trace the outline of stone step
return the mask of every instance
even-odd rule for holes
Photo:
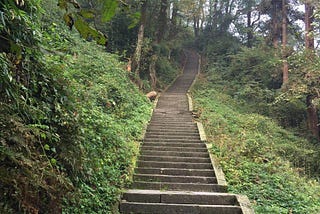
[[[190,130],[188,129],[192,130],[197,129],[197,127],[196,123],[188,124],[179,124],[181,125],[173,124],[166,124],[154,123],[150,123],[148,126],[148,130],[153,129],[162,129],[169,130],[167,129],[172,130]]]
[[[211,162],[210,158],[206,158],[192,157],[186,157],[168,156],[159,156],[145,155],[141,155],[139,158],[139,160],[148,161],[156,161],[161,162],[159,161],[170,162],[185,162],[202,163],[211,163]]]
[[[179,121],[179,119],[175,120],[167,121],[163,121],[159,119],[160,120],[156,121],[151,120],[149,123],[149,125],[154,125],[152,124],[159,125],[165,125],[163,126],[173,125],[177,126],[180,125],[188,127],[189,126],[196,125],[196,123],[195,122],[191,120],[186,122],[182,121]]]
[[[203,144],[199,136],[199,139],[194,137],[192,138],[177,138],[175,137],[171,138],[167,137],[169,138],[154,137],[146,136],[144,140],[144,142],[157,143],[177,143],[188,144],[186,143],[193,144]]]
[[[177,115],[184,114],[192,114],[192,112],[191,112],[187,109],[181,109],[178,111],[163,111],[160,109],[156,108],[154,111],[154,115],[175,115],[179,114]],[[158,103],[161,103],[162,101],[163,96],[159,101]]]
[[[196,129],[194,128],[198,128],[197,127],[196,123],[190,124],[180,123],[182,124],[176,124],[160,123],[151,123],[148,125],[149,129],[147,130],[152,129],[164,129],[169,130],[167,129],[172,130],[191,130],[191,128]]]
[[[215,177],[215,174],[213,170],[209,169],[188,169],[170,168],[147,168],[139,167],[135,169],[135,173],[144,174],[156,174],[171,175],[190,176],[200,176],[211,177]]]
[[[174,140],[185,140],[183,139],[192,140],[200,140],[200,136],[199,135],[197,136],[190,136],[174,135],[158,135],[146,134],[145,139],[156,139],[167,140],[165,139]]]
[[[210,163],[198,163],[180,162],[166,162],[150,161],[146,161],[138,160],[137,163],[138,167],[157,168],[174,168],[193,169],[209,169],[213,170],[212,164]]]
[[[171,119],[169,120],[173,121],[177,119],[185,119],[185,120],[189,119],[191,122],[190,118],[191,119],[193,118],[192,114],[180,113],[176,114],[174,114],[168,115],[170,114],[162,115],[152,115],[151,119]]]
[[[154,137],[154,136],[162,138],[161,137],[167,138],[165,137],[170,137],[173,136],[171,137],[183,138],[181,139],[188,137],[197,137],[197,138],[199,137],[199,133],[195,131],[193,132],[189,131],[189,132],[182,133],[176,132],[164,132],[154,131],[151,131],[147,132],[145,136],[148,137]]]
[[[198,152],[190,151],[184,152],[179,150],[173,151],[168,151],[150,150],[142,150],[141,153],[141,155],[148,155],[165,156],[169,156],[186,157],[200,157],[205,158],[209,157],[209,155],[207,151],[205,152]],[[175,146],[174,148],[176,148]],[[180,148],[179,146],[178,148]]]
[[[187,98],[186,94],[181,93],[177,94],[169,95],[166,93],[165,95],[161,96],[161,101],[165,101],[169,100],[176,101],[186,101],[187,103]]]
[[[166,107],[171,105],[175,107],[180,107],[176,105],[177,106],[175,106],[171,104],[178,103],[181,105],[185,104],[186,106],[188,103],[186,95],[181,95],[183,96],[179,95],[181,96],[177,95],[179,96],[163,97],[162,96],[158,103],[158,109],[161,109],[161,107]],[[179,109],[183,109],[185,108],[181,108]]]
[[[166,135],[176,134],[176,135],[178,134],[183,135],[188,134],[192,135],[196,134],[199,135],[198,131],[199,130],[195,128],[194,130],[183,130],[185,129],[178,130],[174,130],[167,128],[169,129],[149,129],[147,130],[147,134],[168,134]]]
[[[177,120],[175,121],[165,121],[159,120],[155,121],[151,120],[149,124],[151,125],[155,123],[158,125],[167,126],[177,126],[186,127],[195,125],[196,124],[192,121],[190,121],[186,122]]]
[[[199,132],[197,127],[189,128],[186,130],[185,128],[179,129],[180,128],[164,127],[157,127],[159,128],[155,127],[151,128],[150,127],[147,129],[147,133],[177,133],[181,134]]]
[[[228,186],[216,184],[219,177],[219,183],[225,183],[218,172],[216,177],[206,145],[200,140],[199,131],[192,112],[188,110],[189,108],[189,98],[186,94],[197,74],[199,65],[198,61],[199,57],[194,53],[190,51],[186,51],[186,63],[184,69],[184,74],[178,77],[175,81],[166,91],[160,95],[157,105],[153,112],[153,115],[146,131],[145,139],[140,148],[140,155],[134,173],[133,178],[132,189],[124,193],[123,199],[120,203],[120,213],[126,213],[137,214],[141,213],[162,214],[182,214],[186,213],[193,214],[248,214],[247,209],[248,201],[244,202],[240,196],[226,193]]]
[[[185,147],[202,148],[206,148],[206,145],[200,141],[196,143],[180,142],[172,141],[174,142],[154,142],[151,140],[149,141],[147,141],[143,142],[143,145],[148,146],[153,146],[170,147]]]
[[[190,183],[180,183],[160,182],[152,182],[138,181],[134,181],[132,185],[132,188],[137,189],[156,190],[167,191],[173,191],[171,190],[178,191],[186,191],[205,192],[225,192],[227,191],[227,187],[223,185],[213,184]]]
[[[152,130],[164,130],[179,131],[183,130],[198,131],[197,125],[196,124],[188,125],[175,125],[161,124],[156,123],[152,124],[149,124],[148,127],[147,131]]]
[[[188,124],[195,123],[192,120],[192,118],[180,118],[176,117],[178,118],[172,118],[168,119],[164,118],[152,118],[149,123],[153,123],[170,124],[177,124],[175,123],[182,124]]]
[[[186,96],[185,95],[183,96],[179,96],[173,97],[175,96],[169,97],[161,97],[158,102],[157,109],[162,110],[166,111],[164,112],[169,112],[175,110],[177,110],[174,112],[179,112],[185,110],[187,110],[188,109],[184,107],[189,104]],[[178,111],[179,110],[181,111]]]
[[[239,205],[236,195],[227,193],[203,192],[198,192],[176,191],[170,191],[148,190],[143,190],[131,189],[133,190],[128,190],[124,193],[123,198],[125,200],[131,202],[157,203],[178,204],[193,204],[198,203],[196,204],[218,205]]]
[[[167,139],[151,138],[147,138],[147,136],[144,140],[144,142],[161,142],[166,143],[164,142],[171,143],[197,143],[197,144],[199,143],[203,143],[203,142],[199,140],[181,139]]]
[[[187,97],[185,92],[184,94],[180,92],[180,91],[176,93],[175,91],[169,91],[173,89],[169,89],[174,86],[173,85],[167,89],[165,93],[161,95],[161,97],[162,99],[167,98],[182,98],[186,99]],[[176,85],[176,82],[174,82],[174,85]]]
[[[192,112],[188,111],[184,111],[182,112],[163,113],[159,113],[155,112],[152,116],[152,118],[162,118],[160,119],[167,118],[174,119],[178,118],[189,119],[191,118],[191,120],[193,116]]]
[[[141,151],[171,151],[188,152],[207,152],[207,150],[206,148],[192,147],[171,147],[153,146],[148,146],[143,144],[141,148]]]
[[[170,110],[166,111],[160,111],[160,109],[155,109],[155,110],[152,116],[157,117],[166,117],[183,116],[189,116],[193,115],[193,112],[189,111],[188,109],[181,109],[178,111],[174,111]],[[160,103],[159,101],[158,103]]]
[[[160,100],[163,101],[167,101],[169,100],[173,102],[187,102],[187,98],[186,94],[176,94],[178,95],[163,96],[162,95]],[[164,104],[167,104],[167,102],[164,102]],[[158,103],[160,103],[159,101]]]
[[[161,116],[153,115],[151,119],[154,120],[161,120],[172,121],[179,120],[188,121],[192,121],[193,117],[192,114],[187,115],[185,114],[181,115],[171,115]]]
[[[159,182],[178,183],[198,183],[209,184],[213,184],[217,183],[217,179],[214,177],[193,176],[187,176],[171,175],[167,175],[149,174],[134,174],[133,179],[134,177],[134,181],[138,181],[155,182]]]
[[[187,204],[176,204],[154,203],[148,203],[130,202],[122,201],[120,207],[120,212],[126,214],[126,213],[130,214],[135,213],[143,213],[162,214],[166,213],[171,214],[242,214],[241,207],[237,206],[227,205],[209,205]]]
[[[191,133],[195,133],[199,132],[197,127],[196,126],[191,128],[191,127],[186,129],[186,128],[169,127],[166,127],[160,126],[158,127],[150,127],[146,130],[148,134],[149,133],[156,133],[154,132],[163,133],[175,133],[180,134]]]

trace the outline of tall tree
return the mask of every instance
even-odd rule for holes
[[[158,23],[159,25],[157,35],[157,42],[160,43],[164,38],[165,32],[166,34],[167,24],[167,14],[168,4],[168,0],[161,0],[161,4],[160,7]]]
[[[179,10],[178,5],[178,0],[173,0],[170,7],[172,7],[170,23],[171,24],[170,27],[170,36],[169,34],[170,39],[173,38],[173,37],[176,33],[177,28],[178,14]]]
[[[278,48],[279,38],[280,37],[281,21],[280,17],[281,11],[281,6],[282,2],[277,0],[272,0],[271,3],[271,38],[274,48]]]
[[[255,9],[257,5],[256,4],[256,0],[245,0],[242,2],[244,9],[244,13],[246,13],[247,23],[246,27],[247,41],[247,47],[252,47],[254,38],[254,28],[258,21],[260,21],[260,17],[261,15],[259,10],[257,15],[256,16],[253,12],[257,9]]]
[[[251,23],[252,21],[252,7],[249,3],[248,5],[247,18],[247,45],[248,47],[252,47],[253,31]]]
[[[131,68],[135,75],[135,79],[136,83],[140,88],[142,87],[141,83],[140,74],[141,56],[142,52],[142,48],[144,39],[144,35],[146,22],[147,8],[148,0],[143,0],[141,3],[141,9],[140,26],[139,26],[137,42],[135,51],[132,58],[132,64]]]
[[[282,0],[282,51],[283,69],[283,84],[281,85],[285,86],[287,85],[289,76],[288,71],[287,51],[287,24],[288,26],[287,19],[287,9],[288,5],[287,0]]]
[[[307,61],[313,58],[314,52],[314,35],[313,22],[314,8],[313,4],[309,1],[305,1],[305,34],[306,32],[305,39],[305,44]],[[314,99],[318,97],[317,96],[316,94],[309,93],[306,98],[308,126],[314,137],[319,140],[319,125],[318,112],[317,108],[313,102]]]
[[[217,14],[217,10],[218,0],[209,0],[208,11],[207,26],[210,31],[214,28],[218,27],[216,25],[217,21],[216,20]]]

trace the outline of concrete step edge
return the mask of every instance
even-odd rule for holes
[[[144,190],[132,189],[134,190],[127,190],[123,195],[123,200],[130,202],[157,203],[180,204],[189,204],[214,205],[233,205],[240,206],[237,200],[237,195],[227,193],[205,192],[176,191]]]
[[[166,156],[142,156],[142,157],[140,156],[139,160],[144,161],[150,161],[167,162],[172,162],[179,163],[188,162],[193,163],[191,162],[198,163],[211,163],[211,160],[208,158],[202,158],[194,157],[192,158],[188,157],[184,157]]]
[[[155,154],[159,156],[163,156],[162,155],[166,156],[170,156],[187,157],[201,157],[205,158],[209,157],[209,154],[206,152],[191,152],[189,151],[185,152],[167,151],[148,150],[147,150],[142,150],[141,149],[140,154],[146,155]]]
[[[179,157],[175,156],[166,156],[150,155],[141,155],[138,157],[147,158],[170,158],[168,159],[172,158],[172,159],[174,158],[187,160],[190,159],[190,160],[192,159],[203,160],[203,161],[207,160],[211,161],[210,160],[209,156],[208,158],[194,157],[181,157],[177,156]]]
[[[152,146],[142,145],[141,148],[141,152],[146,151],[158,151],[160,150],[161,152],[170,151],[174,152],[177,151],[184,152],[190,152],[195,151],[192,153],[196,152],[200,152],[204,153],[207,152],[206,148],[192,147],[174,147],[156,146]]]
[[[151,131],[147,131],[147,135],[159,135],[161,136],[166,135],[170,135],[185,136],[199,136],[199,132],[195,131],[191,132],[193,131],[185,132],[161,132]]]
[[[157,166],[155,165],[164,166],[172,166],[172,168],[183,168],[190,169],[191,166],[192,167],[205,167],[205,169],[211,169],[213,170],[212,164],[210,163],[206,163],[188,162],[174,162],[156,161],[148,161],[138,160],[137,163],[138,166],[143,166],[147,165],[152,166],[152,165]],[[192,169],[194,168],[191,168]]]
[[[206,146],[205,144],[200,142],[196,143],[183,142],[155,142],[149,141],[145,141],[141,144],[143,145],[150,146],[165,146],[182,147],[197,147],[206,148]]]
[[[210,169],[188,169],[170,168],[165,168],[147,167],[139,167],[135,168],[135,173],[150,174],[154,174],[173,175],[195,175],[199,176],[202,175],[210,177],[211,176],[215,177],[215,172]]]
[[[157,182],[176,183],[183,183],[202,184],[215,184],[217,183],[217,179],[215,177],[193,176],[178,176],[172,175],[144,174],[134,174],[134,181],[147,182]]]
[[[213,184],[201,183],[185,183],[171,182],[173,183],[167,182],[158,182],[138,181],[134,181],[132,184],[132,188],[137,189],[141,189],[162,190],[166,191],[171,190],[183,190],[187,191],[208,192],[227,192],[227,186],[225,186],[217,184],[211,183]]]
[[[238,211],[239,212],[234,212],[234,214],[240,214],[241,212],[241,208],[240,206],[232,205],[211,205],[191,204],[178,204],[160,203],[156,203],[130,202],[123,200],[120,205],[120,212],[125,212],[125,208],[124,206],[125,204],[145,206],[155,206],[156,208],[154,211],[157,213],[162,213],[165,211],[163,210],[156,210],[162,207],[172,207],[172,208],[176,207],[180,209],[177,209],[178,213],[201,213],[200,209],[207,208],[211,208],[213,214],[224,214],[227,212],[220,212],[224,209],[233,209]],[[139,210],[133,210],[132,206],[131,209],[127,211],[129,212],[128,213],[136,212]],[[142,206],[140,212],[146,213],[146,210],[144,212]],[[181,207],[185,207],[187,209],[182,210]],[[149,210],[147,213],[148,213],[153,210]],[[229,211],[228,211],[227,213],[233,213]],[[168,208],[164,210],[168,211]],[[191,209],[191,208],[195,208],[196,209]],[[147,209],[147,207],[144,208]]]
[[[181,139],[160,139],[150,138],[146,137],[144,140],[144,142],[148,142],[152,141],[157,142],[175,142],[190,143],[202,143],[202,141],[198,140]]]

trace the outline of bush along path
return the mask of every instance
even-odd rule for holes
[[[248,199],[244,196],[226,193],[227,188],[223,173],[219,171],[209,153],[198,128],[200,125],[194,122],[192,113],[189,109],[190,105],[188,102],[187,92],[198,73],[199,69],[199,58],[197,54],[193,52],[187,52],[187,59],[183,74],[177,79],[159,99],[146,133],[141,149],[131,188],[124,192],[120,207],[120,213],[179,213],[242,214],[247,214],[252,213]]]

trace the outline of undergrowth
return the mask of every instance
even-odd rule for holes
[[[317,171],[308,169],[312,161],[317,161],[319,154],[319,148],[309,143],[306,139],[298,137],[282,128],[270,118],[254,113],[250,113],[246,107],[246,103],[225,93],[222,85],[217,84],[220,78],[218,73],[211,75],[198,81],[193,90],[193,94],[195,102],[195,108],[201,116],[200,118],[204,125],[208,136],[208,141],[213,144],[212,152],[216,155],[225,172],[230,191],[235,193],[246,194],[251,200],[256,213],[279,213],[315,214],[320,212],[320,184],[315,180],[310,179],[305,173],[311,171]]]
[[[142,95],[129,79],[128,73],[124,70],[125,65],[118,61],[117,55],[107,54],[103,48],[95,46],[88,42],[82,41],[78,37],[65,32],[68,38],[69,50],[61,55],[53,54],[47,54],[47,60],[51,66],[63,71],[61,75],[69,82],[71,91],[74,96],[77,111],[73,114],[78,118],[79,128],[79,136],[83,153],[81,160],[82,165],[78,175],[70,175],[76,189],[74,194],[71,198],[65,197],[64,213],[103,213],[114,212],[112,207],[118,199],[121,192],[121,188],[129,181],[134,157],[137,153],[138,143],[142,136],[142,132],[150,116],[151,103]],[[57,39],[61,43],[61,33]],[[55,29],[54,23],[50,28]]]
[[[16,32],[5,35],[11,42],[0,48],[0,63],[2,70],[0,74],[0,184],[1,191],[0,200],[0,213],[115,213],[113,206],[118,201],[121,190],[130,180],[130,176],[139,141],[146,124],[150,117],[151,103],[147,99],[130,80],[124,65],[119,61],[118,56],[106,53],[105,49],[89,42],[84,41],[61,25],[62,20],[56,22],[51,16],[57,3],[51,2],[51,7],[45,8],[41,24],[37,16],[24,10],[29,7],[31,11],[40,6],[38,1],[26,1],[26,6],[17,8],[11,3],[12,9],[1,3],[1,10],[5,11],[0,27],[0,32]],[[15,49],[17,53],[10,53],[10,44]],[[30,35],[37,35],[35,39]]]

